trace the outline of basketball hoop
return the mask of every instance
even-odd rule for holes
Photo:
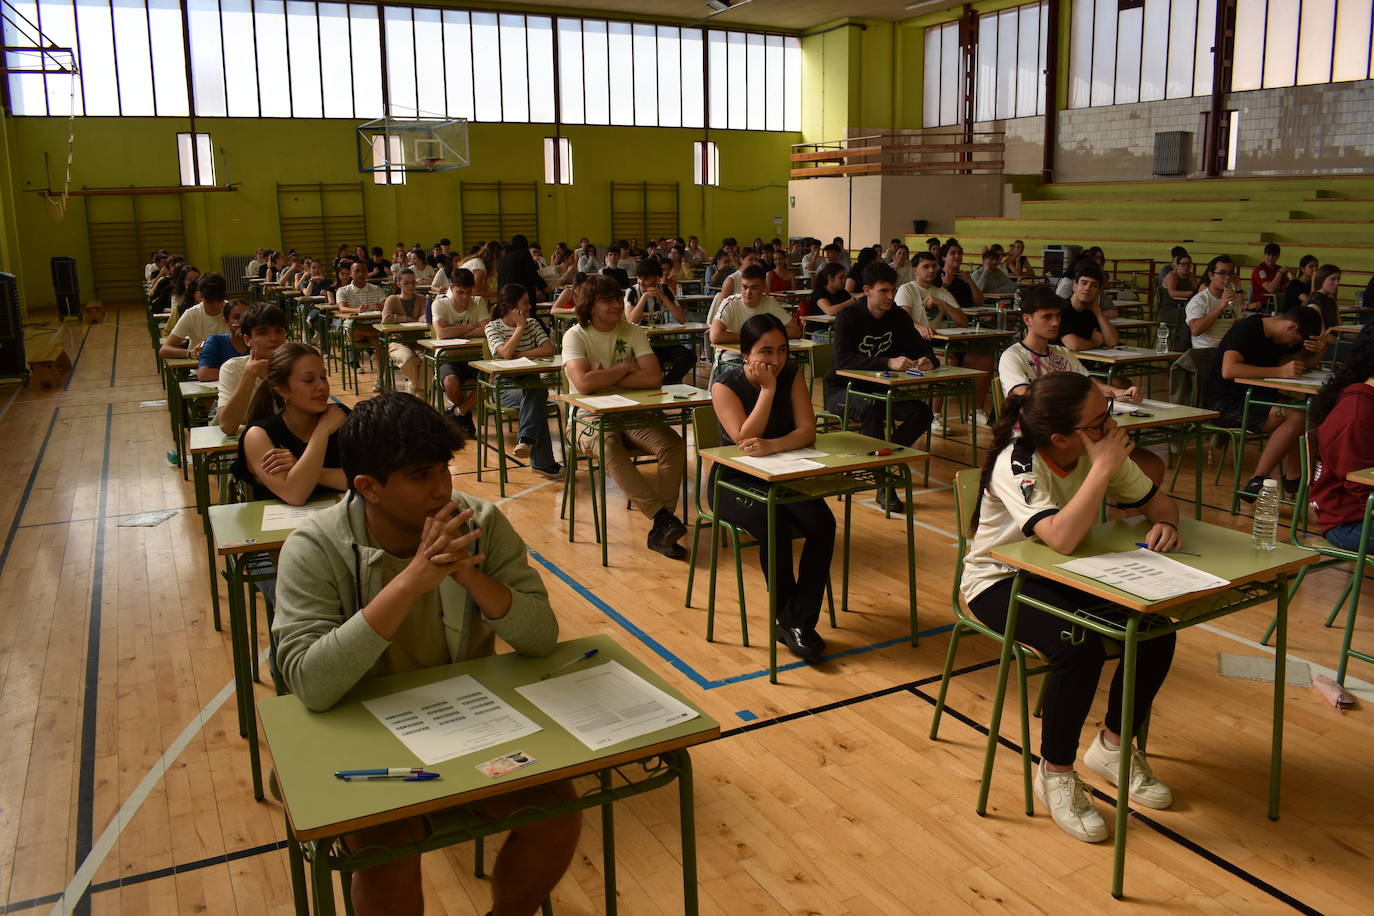
[[[466,119],[447,120],[387,117],[367,122],[357,127],[358,168],[360,172],[436,172],[463,168],[469,166],[468,123]]]

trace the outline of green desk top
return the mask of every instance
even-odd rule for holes
[[[968,340],[1010,339],[1015,336],[1015,332],[1008,330],[1001,331],[994,329],[948,327],[933,330],[934,339],[947,343]]]
[[[534,358],[535,366],[512,367],[500,365],[506,360],[485,360],[473,361],[470,365],[479,372],[491,375],[507,375],[530,374],[559,370],[563,365],[563,355],[559,354],[554,356]]]
[[[655,325],[644,325],[643,329],[648,337],[703,331],[707,330],[708,325],[702,322],[686,322]]]
[[[1353,482],[1370,486],[1374,486],[1374,467],[1373,467],[1350,473],[1347,479]]]
[[[1135,409],[1150,413],[1151,417],[1133,417],[1126,413],[1114,413],[1113,417],[1119,426],[1130,429],[1143,429],[1186,424],[1194,422],[1216,419],[1221,415],[1216,411],[1184,405],[1170,404],[1166,402],[1151,401],[1132,404],[1118,401],[1115,407]]]
[[[1330,330],[1340,334],[1344,334],[1353,336],[1359,334],[1364,330],[1364,326],[1356,324],[1344,324],[1333,326]]]
[[[1247,378],[1235,379],[1240,383],[1256,387],[1280,391],[1307,397],[1314,397],[1329,376],[1325,373],[1318,371],[1308,371],[1302,376],[1290,379],[1280,378]]]
[[[1158,360],[1175,360],[1182,356],[1181,352],[1172,351],[1160,354],[1155,349],[1122,345],[1114,348],[1097,348],[1075,351],[1074,355],[1083,361],[1113,364],[1120,363],[1143,362]]]
[[[426,322],[402,322],[400,323],[378,323],[375,327],[382,335],[393,334],[401,334],[419,332],[423,333],[430,330],[430,325]]]
[[[795,339],[788,339],[787,343],[790,350],[795,351],[812,349],[818,345],[816,342],[805,338],[797,338]],[[730,342],[726,343],[714,344],[717,349],[737,354],[741,353],[739,342]]]
[[[268,506],[282,504],[276,500],[262,500],[249,502],[213,506],[209,507],[211,529],[217,554],[228,555],[276,550],[280,548],[293,529],[270,531],[262,531],[263,510]]]
[[[706,715],[594,752],[515,691],[592,647],[600,650],[588,667],[614,660],[689,706],[698,708],[608,636],[594,636],[562,642],[547,659],[503,654],[361,683],[338,705],[322,714],[308,711],[294,695],[259,700],[258,713],[274,762],[291,822],[299,840],[337,835],[587,773],[711,740],[719,735],[719,723]],[[542,727],[542,731],[429,767],[443,778],[424,782],[380,781],[345,783],[332,775],[338,769],[418,765],[418,760],[363,706],[361,701],[466,673]],[[516,750],[522,750],[539,761],[505,777],[489,780],[475,765]]]
[[[179,383],[180,396],[185,399],[205,399],[219,396],[218,384],[213,383],[205,383],[194,381],[184,381]]]
[[[1157,323],[1146,319],[1126,318],[1121,318],[1117,318],[1109,319],[1109,323],[1113,326],[1119,328],[1137,328],[1157,325]]]
[[[197,368],[199,364],[199,360],[195,358],[183,357],[171,357],[163,360],[165,366],[170,369],[174,370],[193,369]]]
[[[839,369],[835,370],[838,376],[890,386],[912,386],[959,380],[972,379],[988,375],[986,371],[957,367],[948,366],[930,370],[924,370],[921,376],[910,375],[903,371],[888,370],[893,374],[885,377],[881,370],[859,370]]]
[[[812,315],[802,316],[801,321],[822,324],[833,324],[836,316],[828,314],[816,314]]]
[[[648,409],[671,409],[701,407],[711,404],[710,392],[694,387],[696,394],[686,397],[676,396],[660,388],[650,389],[628,389],[612,388],[585,395],[569,392],[558,394],[559,399],[584,411],[606,415],[642,411]],[[618,394],[635,402],[633,406],[598,407],[585,403],[589,399],[594,399]]]
[[[194,427],[190,429],[190,444],[188,449],[191,454],[220,453],[236,451],[238,444],[238,436],[227,436],[216,424],[215,426]]]
[[[922,460],[928,457],[928,453],[911,447],[905,447],[852,432],[830,432],[818,434],[813,449],[828,453],[823,457],[810,458],[824,467],[772,475],[739,459],[747,457],[737,446],[725,446],[700,450],[702,459],[727,466],[767,482],[780,482],[825,476],[837,473],[885,467]],[[892,449],[892,455],[882,456],[868,454],[881,449]]]
[[[438,352],[453,350],[465,350],[473,348],[480,349],[483,343],[482,338],[453,338],[441,339],[426,338],[416,341],[418,345],[427,350]]]
[[[1044,578],[1068,585],[1124,607],[1140,611],[1164,612],[1240,584],[1271,578],[1280,573],[1290,573],[1320,558],[1316,552],[1282,543],[1272,550],[1260,551],[1251,546],[1251,533],[1180,517],[1181,549],[1200,554],[1198,558],[1177,553],[1169,554],[1172,559],[1228,580],[1231,585],[1153,602],[1062,569],[1055,565],[1066,560],[1135,549],[1151,526],[1144,518],[1136,518],[1094,525],[1072,555],[1059,554],[1035,537],[994,548],[990,553],[993,559]]]

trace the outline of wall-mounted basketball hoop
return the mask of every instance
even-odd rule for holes
[[[468,121],[464,119],[442,120],[425,120],[392,118],[388,117],[367,122],[357,127],[358,171],[372,173],[381,171],[436,172],[463,168],[469,165]]]

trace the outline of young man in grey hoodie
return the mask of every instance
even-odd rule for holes
[[[453,492],[448,464],[463,442],[454,425],[411,394],[391,393],[359,403],[338,433],[340,460],[351,489],[339,503],[308,518],[285,542],[280,559],[274,632],[282,678],[310,710],[328,710],[360,681],[491,654],[497,635],[521,655],[547,656],[557,644],[558,625],[539,574],[528,565],[526,545],[499,509],[485,501]],[[494,916],[533,914],[567,869],[580,832],[580,815],[560,816],[512,830],[492,871]],[[355,913],[424,913],[419,856],[355,873],[351,892]],[[571,785],[562,782],[478,803],[472,808],[495,820],[525,806],[549,807],[573,798]],[[352,849],[417,841],[426,835],[425,820],[419,818],[358,832],[344,839]]]

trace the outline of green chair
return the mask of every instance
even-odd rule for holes
[[[1294,545],[1314,550],[1324,558],[1320,561],[1302,568],[1291,584],[1289,595],[1290,601],[1308,573],[1347,562],[1355,563],[1351,577],[1322,625],[1330,629],[1348,598],[1349,603],[1337,668],[1337,682],[1343,685],[1349,660],[1354,658],[1374,665],[1374,654],[1351,649],[1351,645],[1368,554],[1374,508],[1374,488],[1366,501],[1365,522],[1358,551],[1350,551],[1335,546],[1323,538],[1300,534],[1306,531],[1309,508],[1309,482],[1305,476],[1300,484],[1293,521],[1290,527],[1290,540]],[[1299,438],[1300,455],[1305,467],[1312,467],[1308,458],[1309,445],[1308,436]],[[1277,618],[1273,618],[1260,642],[1267,646],[1276,628]]]
[[[700,457],[700,450],[720,446],[719,429],[713,407],[703,406],[693,410],[693,432],[694,448],[697,455],[695,477],[695,518],[693,523],[689,570],[684,605],[690,608],[701,530],[716,521],[714,511],[706,502],[703,483],[703,462]],[[742,644],[749,647],[747,616],[741,550],[758,546],[758,541],[750,538],[747,532],[730,522],[720,518],[718,524],[728,533],[732,548],[736,578],[741,627]],[[707,630],[706,641],[713,641],[714,627],[715,593],[712,589],[708,597]],[[831,582],[827,575],[826,592],[831,628],[837,627]],[[712,564],[719,558],[712,557]]]
[[[813,372],[813,386],[816,379],[820,379],[822,388],[822,407],[815,410],[815,414],[818,432],[839,431],[842,427],[843,421],[841,417],[828,411],[824,406],[824,379],[829,373],[833,364],[833,343],[818,343],[812,348],[811,353]]]

